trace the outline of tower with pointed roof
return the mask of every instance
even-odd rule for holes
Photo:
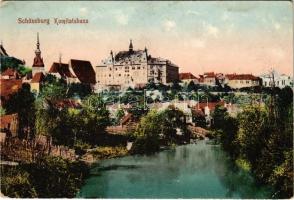
[[[36,73],[40,72],[44,73],[45,72],[44,67],[43,58],[41,56],[40,44],[39,39],[39,33],[37,33],[37,41],[35,53],[35,56],[32,67],[32,73],[33,77]]]
[[[130,38],[129,51],[129,52],[133,52],[133,47],[132,40]]]

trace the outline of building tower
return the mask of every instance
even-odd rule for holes
[[[32,67],[32,73],[33,77],[36,73],[40,72],[44,73],[45,72],[44,67],[43,58],[41,57],[41,53],[39,39],[39,33],[37,33],[37,42],[36,47],[37,47],[35,51],[35,56]]]
[[[133,52],[133,47],[132,40],[130,40],[129,48],[129,52]]]

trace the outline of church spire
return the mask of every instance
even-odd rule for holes
[[[60,67],[62,63],[62,55],[63,54],[59,53],[59,63]]]
[[[33,64],[33,67],[44,67],[43,59],[41,57],[40,43],[39,40],[39,33],[37,33],[37,41],[36,45],[35,56]]]
[[[133,50],[132,38],[131,40],[130,38],[129,51],[130,52],[134,51]]]
[[[37,31],[37,39],[36,50],[35,51],[36,55],[40,55],[41,54],[40,47],[39,38],[39,34]]]
[[[39,33],[37,31],[37,48],[38,50],[40,45],[39,40]]]
[[[112,49],[111,52],[110,52],[112,64],[114,64],[114,57]]]

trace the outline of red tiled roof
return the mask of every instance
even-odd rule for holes
[[[179,78],[180,80],[191,79],[197,79],[192,73],[188,72],[189,73],[181,73],[179,74]]]
[[[80,82],[85,83],[90,83],[95,84],[96,82],[95,72],[90,62],[88,61],[81,60],[77,60],[71,59],[69,64],[73,70],[75,74],[80,81]]]
[[[216,76],[214,72],[205,72],[204,74],[204,78],[215,78]]]
[[[224,101],[220,101],[218,102],[207,102],[209,103],[204,102],[200,102],[199,104],[199,108],[200,110],[204,110],[207,105],[210,110],[214,110],[217,105],[224,106],[225,102]],[[194,107],[194,109],[198,110],[196,109],[198,109],[198,105],[197,103]]]
[[[44,67],[43,59],[39,56],[36,56],[34,59],[32,68],[33,67]]]
[[[213,72],[205,72],[204,75],[207,76],[215,76],[215,73]]]
[[[0,117],[0,127],[1,129],[8,128],[8,125],[11,124],[12,124],[13,120],[18,118],[18,114],[16,112],[15,114],[5,115]]]
[[[2,79],[0,80],[1,90],[1,97],[3,97],[7,98],[8,96],[9,95],[14,93],[18,91],[22,86],[22,80],[20,79]]]
[[[35,74],[32,79],[31,83],[40,83],[44,78],[44,74],[41,72],[39,72]]]
[[[226,74],[226,78],[228,78],[230,80],[259,80],[259,78],[255,76],[254,76],[251,74]]]
[[[11,68],[7,68],[4,72],[1,73],[2,76],[10,76],[19,75],[17,71],[16,70]]]
[[[75,76],[71,73],[69,69],[69,65],[64,63],[58,63],[54,62],[51,67],[49,71],[49,73],[59,73],[60,75],[60,76],[64,77],[75,78]]]

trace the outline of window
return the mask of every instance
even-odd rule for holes
[[[138,65],[137,69],[139,70],[140,68]]]
[[[267,82],[264,82],[264,86],[267,86]]]
[[[121,76],[121,74],[118,75]]]
[[[135,70],[135,67],[132,67],[133,70]]]
[[[111,74],[109,74],[109,77],[111,77]]]

